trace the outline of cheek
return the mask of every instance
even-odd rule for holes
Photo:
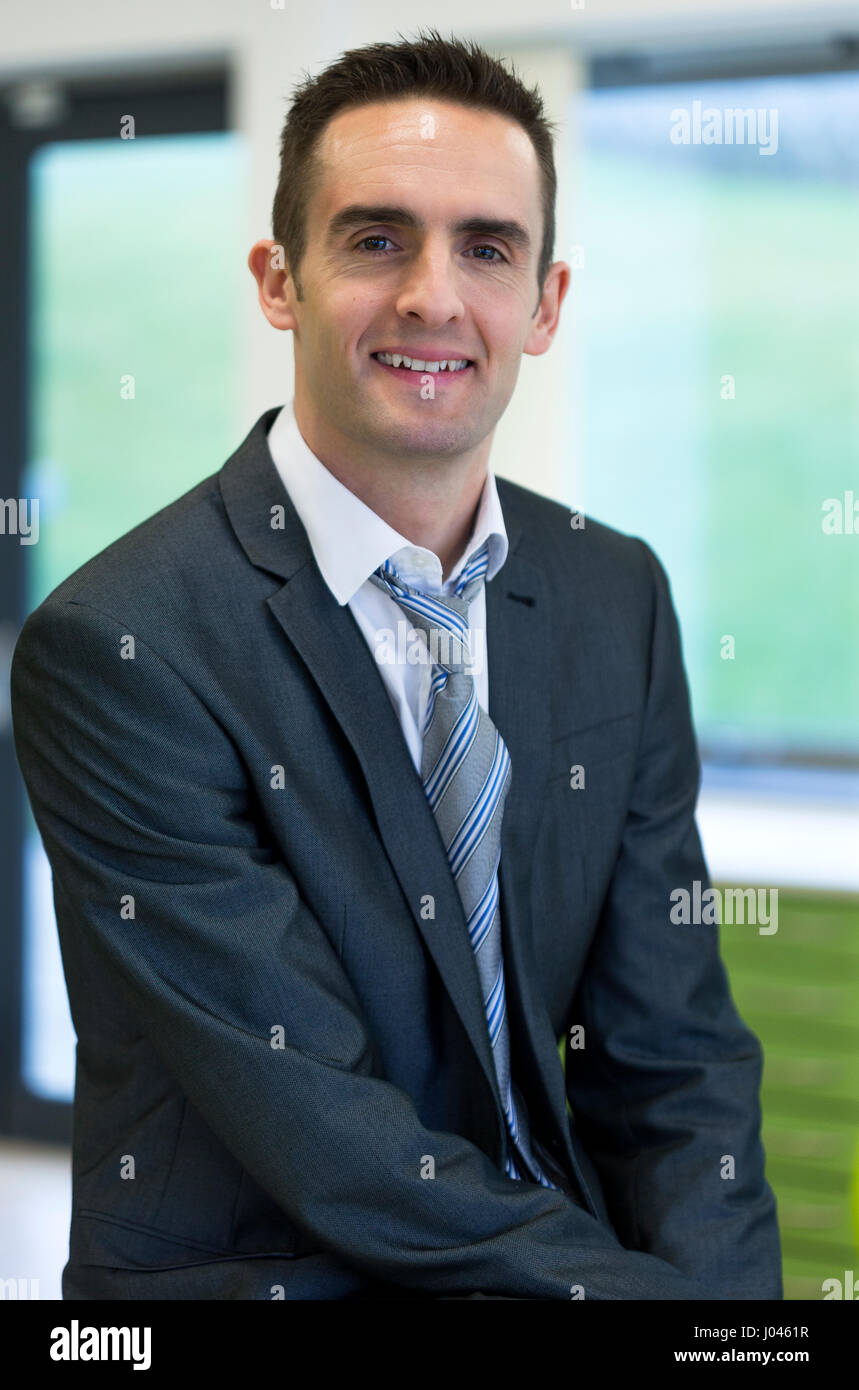
[[[352,290],[327,301],[324,307],[324,325],[317,334],[318,342],[330,361],[352,370],[356,361],[365,363],[370,351],[383,335],[382,325],[390,323],[391,316],[377,298]]]
[[[494,360],[495,368],[503,373],[508,366],[514,372],[518,370],[524,345],[527,340],[531,325],[520,293],[513,288],[496,286],[487,288],[479,295],[475,295],[468,304],[468,311],[490,358]]]

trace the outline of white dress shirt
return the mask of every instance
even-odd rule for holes
[[[325,582],[340,605],[348,604],[372,653],[402,728],[415,768],[420,774],[423,727],[432,668],[422,641],[395,600],[367,577],[389,558],[403,581],[429,594],[452,595],[460,572],[470,555],[488,539],[488,582],[504,564],[509,544],[493,472],[488,468],[471,537],[447,580],[442,583],[442,562],[432,550],[412,544],[340,482],[313,453],[299,431],[291,401],[277,414],[268,434],[268,445],[275,465],[308,536],[313,555]],[[485,594],[482,588],[469,607],[470,646],[477,701],[489,714]]]

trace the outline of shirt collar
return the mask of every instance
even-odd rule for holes
[[[491,580],[507,559],[508,539],[493,471],[488,469],[470,539],[447,580],[441,585],[441,561],[430,549],[412,544],[337,479],[310,449],[299,430],[292,400],[277,414],[267,436],[273,462],[307,533],[315,561],[329,589],[341,605],[347,604],[383,561],[391,559],[403,580],[428,592],[450,593],[467,559],[488,540],[487,581]]]

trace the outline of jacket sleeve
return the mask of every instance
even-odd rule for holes
[[[650,548],[640,541],[646,555],[645,572],[652,576],[653,618],[648,695],[633,784],[620,848],[574,1008],[574,1021],[584,1023],[585,1048],[568,1053],[566,1085],[580,1135],[599,1172],[615,1229],[625,1246],[654,1254],[702,1282],[716,1298],[781,1299],[781,1255],[774,1194],[765,1180],[759,1095],[762,1066],[761,1044],[737,1014],[720,954],[718,924],[673,924],[671,891],[700,882],[702,893],[711,887],[695,820],[700,771],[678,625],[665,572]]]
[[[385,1079],[357,997],[334,949],[249,802],[247,773],[232,738],[185,678],[138,637],[133,660],[119,655],[128,630],[119,620],[80,602],[49,599],[28,618],[16,647],[12,672],[13,720],[19,762],[53,873],[92,949],[127,982],[139,1025],[181,1088],[236,1159],[309,1238],[367,1275],[433,1296],[485,1293],[568,1300],[575,1284],[591,1299],[709,1299],[714,1295],[655,1255],[625,1250],[614,1234],[562,1193],[511,1180],[461,1135],[425,1129],[409,1096]],[[744,1087],[757,1061],[731,1062]],[[435,1180],[420,1176],[424,1154],[435,1157]],[[272,1029],[282,1029],[283,1046],[272,1047]]]

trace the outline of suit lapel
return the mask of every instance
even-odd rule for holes
[[[468,938],[464,914],[439,831],[375,661],[348,605],[340,605],[327,587],[314,560],[308,538],[271,458],[265,438],[278,408],[264,413],[219,474],[221,492],[232,526],[252,562],[284,578],[286,582],[267,600],[273,615],[311,673],[321,693],[352,746],[364,774],[383,844],[414,920],[470,1040],[494,1096],[497,1120],[496,1145],[503,1143],[503,1116],[476,965]],[[424,906],[431,895],[435,913],[427,917]]]
[[[496,1100],[500,1104],[477,971],[458,894],[438,828],[372,654],[348,607],[337,604],[314,564],[303,569],[268,601],[270,608],[306,664],[352,746],[365,776],[381,839],[413,917],[481,1063]],[[429,896],[434,900],[431,917],[422,910]]]
[[[438,829],[374,658],[348,606],[337,603],[316,566],[307,536],[269,453],[266,436],[279,408],[266,411],[218,474],[223,501],[233,528],[251,561],[286,580],[267,601],[274,616],[306,665],[354,751],[364,775],[383,844],[415,922],[479,1060],[496,1102],[498,1152],[504,1137],[504,1121],[477,971],[461,903]],[[515,490],[499,477],[497,483],[510,545],[506,563],[486,588],[490,715],[509,747],[513,772],[503,818],[500,880],[507,1005],[528,1073],[518,1082],[541,1113],[543,1132],[559,1132],[573,1170],[580,1176],[570,1141],[563,1076],[549,1017],[538,993],[536,963],[524,912],[529,892],[528,869],[547,772],[550,740],[548,663],[550,658],[549,606],[542,571],[521,554]],[[424,915],[428,894],[434,899],[434,916]]]

